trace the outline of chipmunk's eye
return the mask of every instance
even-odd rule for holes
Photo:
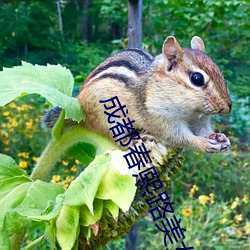
[[[196,86],[200,87],[204,85],[204,78],[202,74],[198,72],[194,72],[196,73],[191,73],[190,75],[190,79],[192,83]]]

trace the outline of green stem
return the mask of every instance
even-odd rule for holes
[[[97,151],[96,152],[96,156],[105,152],[105,151],[118,148],[118,146],[113,143],[107,138],[101,135],[91,131],[81,126],[76,125],[71,127],[64,130],[62,135],[58,138],[53,138],[49,143],[39,159],[30,177],[34,180],[40,179],[41,180],[45,180],[49,175],[49,174],[63,153],[71,146],[79,142],[84,142],[89,143],[95,146]]]

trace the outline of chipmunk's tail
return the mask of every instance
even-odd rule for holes
[[[49,109],[46,111],[45,111],[44,115],[41,120],[42,128],[46,130],[52,130],[52,129],[57,121],[61,113],[61,109],[62,110],[60,107],[56,106],[56,107]]]

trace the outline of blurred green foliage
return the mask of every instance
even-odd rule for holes
[[[68,66],[75,76],[79,84],[95,66],[115,50],[127,47],[127,1],[96,0],[88,1],[76,0],[74,1],[61,1],[61,15],[63,26],[63,34],[59,29],[59,18],[56,1],[2,1],[0,8],[0,67],[17,65],[22,60],[37,64],[58,63]],[[197,1],[182,0],[178,1],[166,0],[143,0],[143,48],[154,54],[160,53],[161,47],[164,40],[168,35],[175,35],[181,44],[187,47],[193,35],[198,35],[204,39],[207,53],[216,61],[223,70],[229,85],[232,95],[247,97],[250,92],[249,58],[250,46],[250,24],[248,20],[250,12],[249,2],[232,0],[228,1],[207,0]],[[87,7],[83,8],[83,2],[88,2]]]

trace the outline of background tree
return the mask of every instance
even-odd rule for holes
[[[141,48],[142,46],[142,0],[129,0],[128,3],[128,47],[131,48]]]

